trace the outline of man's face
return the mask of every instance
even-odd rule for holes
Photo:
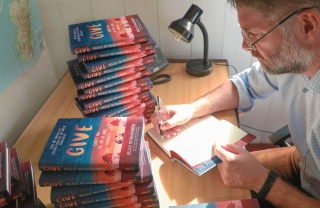
[[[270,74],[299,73],[303,73],[311,65],[314,55],[313,51],[305,49],[296,39],[292,30],[290,29],[283,33],[278,27],[254,45],[256,50],[253,50],[244,40],[242,45],[245,50],[251,51],[252,55],[258,59],[264,71]],[[277,24],[273,21],[264,17],[258,12],[242,7],[238,7],[238,18],[241,28],[247,33],[249,33],[259,38]],[[288,22],[283,24],[289,24]],[[296,18],[295,16],[291,18]]]

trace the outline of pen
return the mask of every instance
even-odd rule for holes
[[[158,112],[159,128],[161,137],[162,140],[163,138],[163,132],[160,128],[160,127],[162,123],[162,118],[161,114],[162,106],[162,102],[159,96],[157,96],[157,100]]]

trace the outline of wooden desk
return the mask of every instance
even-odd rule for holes
[[[199,177],[177,162],[172,162],[148,136],[145,136],[149,142],[152,156],[152,166],[159,196],[161,201],[161,207],[166,207],[177,204],[179,205],[199,202],[199,203],[215,201],[250,198],[250,191],[226,187],[222,182],[217,167],[200,177]],[[76,106],[74,99],[76,96],[76,89],[69,73],[68,72],[49,97],[14,145],[18,150],[22,161],[31,160],[34,168],[38,196],[47,207],[53,207],[50,202],[50,188],[38,187],[38,181],[40,174],[37,164],[49,136],[58,118],[62,118],[83,117],[81,113]],[[185,64],[179,63],[172,63],[160,73],[168,73],[172,76],[172,80],[167,83],[154,86],[151,91],[155,96],[160,95],[164,104],[178,104],[190,102],[213,89],[228,78],[227,66],[214,65],[214,69],[211,75],[206,77],[191,77],[185,73]],[[236,115],[234,110],[220,112],[214,115],[220,119],[225,119],[235,124],[237,123]],[[150,128],[152,124],[147,124],[146,131]],[[219,64],[226,63],[220,61]]]

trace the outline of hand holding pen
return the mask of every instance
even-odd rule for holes
[[[161,131],[160,127],[162,124],[162,114],[161,116],[162,110],[162,102],[159,96],[157,96],[157,109],[158,113],[157,111],[158,115],[159,127],[161,138],[162,140],[164,136],[162,135],[164,135],[162,129]]]

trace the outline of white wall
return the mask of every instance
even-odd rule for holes
[[[153,38],[158,44],[167,58],[183,59],[194,58],[201,58],[203,54],[203,37],[199,28],[195,27],[195,37],[190,44],[175,41],[167,28],[170,22],[183,16],[193,2],[203,9],[202,21],[208,31],[209,39],[209,59],[228,59],[229,64],[233,65],[240,71],[250,66],[253,60],[250,54],[241,49],[242,38],[237,23],[236,11],[230,8],[226,1],[214,0],[132,0],[37,0],[43,29],[43,33],[47,48],[36,65],[13,83],[11,88],[0,95],[1,123],[0,138],[13,141],[16,139],[50,92],[67,71],[66,61],[76,57],[70,54],[68,32],[68,25],[93,20],[132,14],[138,14],[147,27]],[[271,115],[281,115],[281,111],[276,108],[277,104],[272,98],[263,105],[263,101],[251,112],[240,118],[245,123],[259,129],[270,131],[280,128],[285,122],[281,117],[276,122],[271,119]],[[265,137],[264,133],[252,132],[261,137]],[[32,101],[27,98],[30,93],[33,97]],[[21,93],[26,97],[13,96]],[[234,70],[230,67],[230,74],[234,74]]]

